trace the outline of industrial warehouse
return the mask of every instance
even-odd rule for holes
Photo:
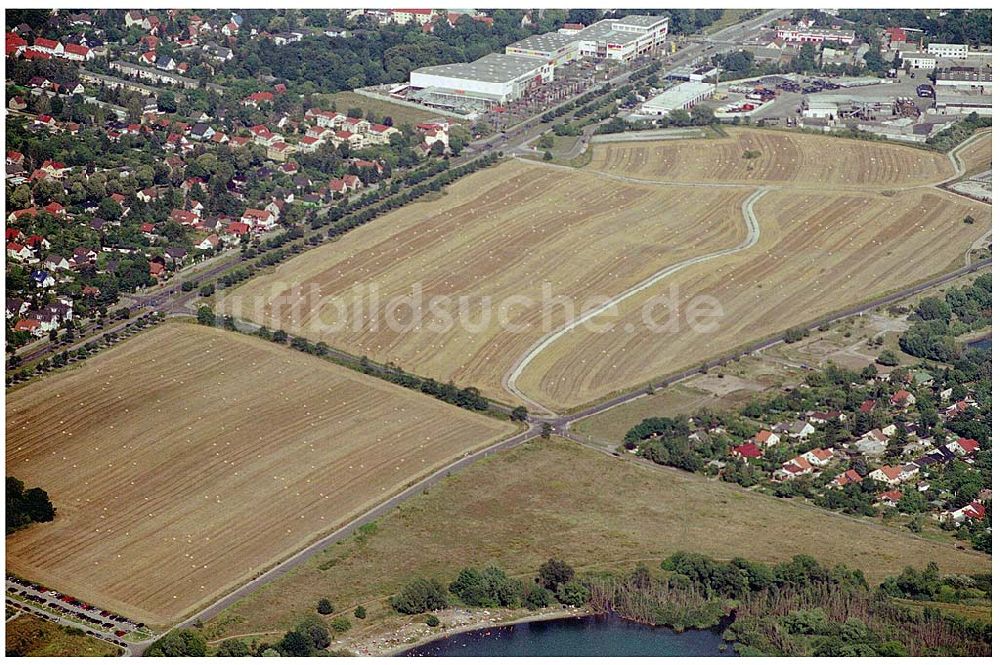
[[[523,96],[525,92],[533,87],[552,80],[554,67],[547,61],[539,58],[519,55],[490,54],[470,63],[457,63],[425,67],[413,70],[410,77],[410,98],[431,106],[452,107],[472,110],[497,105],[504,105]]]
[[[532,36],[509,45],[504,54],[491,54],[470,63],[457,63],[419,68],[411,72],[409,86],[405,91],[397,90],[392,94],[405,94],[406,98],[430,106],[468,111],[475,111],[516,101],[536,87],[552,81],[554,68],[582,58],[604,59],[627,62],[662,47],[666,43],[669,18],[660,16],[630,15],[620,19],[604,19],[589,26],[567,25],[558,31]]]

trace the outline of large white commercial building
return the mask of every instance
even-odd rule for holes
[[[779,39],[793,43],[812,43],[835,42],[846,44],[851,44],[855,39],[855,34],[853,30],[822,28],[789,27],[791,28],[779,28],[776,32]]]
[[[640,108],[640,113],[644,115],[653,115],[660,116],[665,115],[674,110],[688,110],[698,103],[711,97],[715,90],[715,86],[709,83],[688,81],[670,88],[643,103]]]
[[[935,78],[935,85],[956,90],[965,90],[983,92],[992,92],[992,73],[990,68],[958,67],[937,70]]]
[[[669,18],[660,16],[631,15],[618,19],[604,19],[586,27],[566,25],[559,31],[529,37],[507,46],[506,53],[546,58],[557,66],[582,57],[628,61],[665,45],[667,41]]]
[[[968,57],[968,46],[964,44],[936,43],[930,43],[927,47],[927,52],[932,55],[940,58],[964,60]]]
[[[575,37],[579,40],[579,51],[581,57],[605,58],[614,60],[629,61],[639,56],[650,52],[666,44],[669,18],[657,16],[631,15],[620,19],[606,19],[595,23],[576,33]]]
[[[471,63],[458,63],[425,67],[413,70],[410,75],[410,87],[416,89],[412,97],[430,105],[437,106],[474,109],[507,104],[520,98],[530,89],[553,79],[553,67],[546,59],[517,55],[489,54]]]
[[[558,66],[579,58],[579,43],[575,37],[559,32],[551,32],[546,34],[533,35],[508,45],[505,50],[506,54],[527,56],[547,59],[554,66]]]
[[[900,52],[899,55],[904,69],[934,69],[937,64],[937,60],[934,56],[927,53],[919,52]]]
[[[475,110],[508,104],[521,98],[532,88],[552,80],[554,68],[582,57],[629,61],[666,44],[669,18],[660,16],[631,15],[620,19],[605,19],[586,27],[566,24],[561,31],[531,36],[507,46],[504,54],[491,54],[471,63],[458,63],[419,68],[410,73],[409,98],[431,106]]]

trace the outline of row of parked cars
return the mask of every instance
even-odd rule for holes
[[[8,595],[19,596],[54,611],[99,627],[121,638],[133,630],[144,628],[144,624],[134,622],[127,618],[106,610],[102,610],[74,597],[47,588],[39,584],[21,580],[11,575],[7,575],[8,581],[21,586],[8,585],[7,590]]]

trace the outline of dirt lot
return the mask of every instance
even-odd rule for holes
[[[152,625],[177,621],[234,585],[258,573],[434,469],[513,430],[513,425],[474,414],[256,338],[177,322],[160,327],[86,362],[84,366],[10,392],[7,397],[6,452],[7,473],[47,490],[58,512],[54,523],[35,525],[6,539],[7,570]]]
[[[760,241],[750,249],[685,269],[648,291],[620,303],[618,317],[601,317],[614,331],[602,334],[576,328],[554,342],[526,368],[517,385],[527,394],[540,396],[544,403],[563,406],[596,400],[609,392],[642,385],[658,377],[696,364],[730,349],[807,322],[829,312],[887,293],[959,265],[965,250],[983,231],[978,226],[961,223],[966,214],[987,218],[991,208],[929,187],[888,195],[858,192],[837,194],[817,191],[779,191],[767,193],[754,207],[761,228]],[[654,323],[682,322],[665,333],[653,333],[643,320],[648,299],[669,294],[672,288],[679,296],[681,314],[699,297],[714,298],[721,311],[716,332],[702,333],[669,310],[654,310]]]
[[[640,561],[656,566],[664,557],[678,550],[701,552],[719,558],[738,556],[771,563],[799,553],[811,554],[826,565],[841,563],[861,569],[873,583],[910,565],[923,567],[933,559],[944,572],[988,572],[991,565],[989,557],[804,505],[744,491],[727,484],[667,468],[639,466],[556,438],[549,441],[537,440],[472,465],[379,521],[372,534],[338,543],[207,623],[204,630],[210,639],[286,629],[302,616],[313,613],[318,598],[329,597],[338,613],[349,617],[354,627],[341,638],[347,643],[412,621],[389,610],[387,598],[414,576],[434,577],[448,583],[462,567],[494,563],[527,580],[548,557],[563,558],[574,566],[599,570],[632,567]],[[359,604],[366,606],[367,619],[358,621],[351,612]]]
[[[31,614],[23,614],[5,623],[6,654],[10,656],[43,657],[107,657],[121,655],[122,649],[108,642],[91,637],[53,622],[49,622]]]
[[[775,131],[725,128],[730,137],[711,141],[675,140],[653,143],[595,143],[588,169],[665,182],[707,182],[822,186],[827,189],[850,187],[874,188],[908,186],[941,182],[954,174],[946,155],[896,145]],[[745,151],[758,151],[761,155],[750,160],[744,157]]]
[[[656,185],[626,185],[570,169],[554,169],[513,160],[463,179],[438,200],[413,204],[362,227],[337,242],[306,253],[227,295],[221,306],[224,311],[381,361],[389,361],[422,375],[479,387],[485,394],[512,402],[514,397],[502,389],[503,375],[544,332],[562,326],[574,310],[577,314],[617,294],[673,262],[737,244],[747,236],[739,207],[751,190],[735,187],[694,196],[687,189]],[[384,311],[392,298],[411,295],[413,284],[420,284],[423,302],[446,297],[442,317],[427,310],[422,326],[393,330],[383,316],[375,320],[367,314],[377,299]],[[355,295],[360,288],[363,322],[355,327]],[[542,304],[547,290],[552,294],[548,317]],[[504,332],[500,316],[508,317],[512,330]],[[407,323],[408,310],[400,307],[399,321]],[[338,313],[337,302],[352,304]],[[490,317],[483,326],[483,307]]]

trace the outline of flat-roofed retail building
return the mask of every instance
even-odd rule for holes
[[[506,46],[506,54],[537,57],[546,59],[554,66],[558,66],[579,58],[578,39],[574,36],[556,32],[544,33],[546,34],[533,35]]]
[[[416,89],[411,96],[432,105],[449,106],[460,108],[485,108],[492,105],[504,105],[521,98],[532,88],[553,79],[553,66],[546,60],[535,57],[501,54],[490,54],[470,63],[457,63],[419,68],[410,73],[410,87]]]
[[[699,102],[711,97],[715,89],[713,84],[701,82],[684,82],[665,91],[643,103],[640,109],[641,113],[647,115],[665,115],[674,110],[688,110]]]

